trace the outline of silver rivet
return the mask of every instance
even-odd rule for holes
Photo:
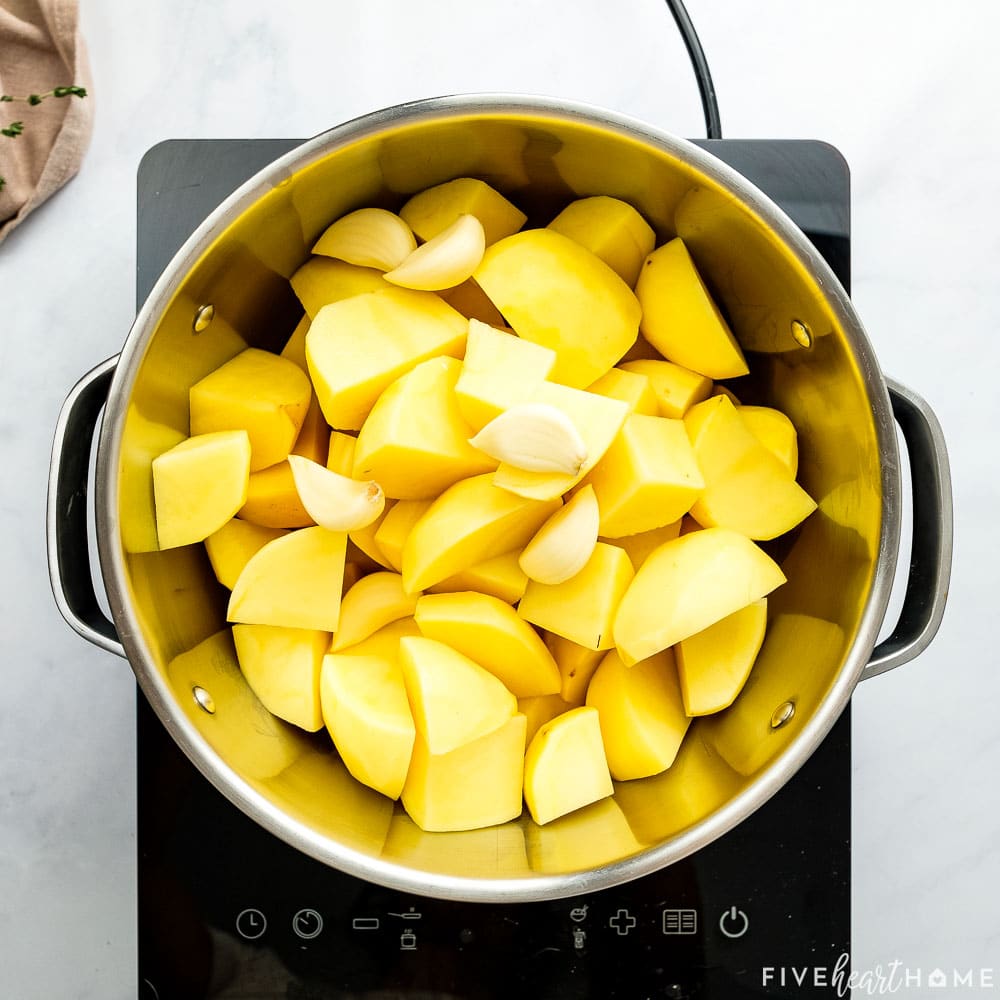
[[[802,347],[807,349],[812,347],[813,343],[813,338],[810,330],[805,324],[797,320],[791,321],[791,333],[794,340]]]
[[[777,707],[774,711],[771,718],[770,723],[772,730],[776,730],[782,727],[792,719],[795,713],[795,704],[791,701],[786,701]]]
[[[215,713],[215,706],[214,701],[209,693],[203,688],[197,685],[192,688],[192,693],[195,701],[203,711],[210,715]]]
[[[198,308],[195,314],[193,322],[193,329],[196,334],[204,331],[211,323],[214,318],[215,309],[213,304],[209,303]]]

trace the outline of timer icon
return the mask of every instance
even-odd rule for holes
[[[292,919],[292,927],[294,932],[300,939],[311,940],[315,938],[323,931],[323,917],[315,910],[306,908],[298,911]]]

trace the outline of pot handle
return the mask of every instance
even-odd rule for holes
[[[908,388],[891,380],[887,380],[891,404],[908,452],[911,478],[913,516],[910,564],[903,604],[899,619],[891,635],[876,646],[861,676],[863,680],[882,674],[913,659],[925,649],[937,633],[943,616],[948,593],[952,559],[953,531],[953,507],[949,464],[944,436],[939,421],[925,400]]]
[[[78,634],[101,648],[124,657],[125,653],[114,625],[101,608],[97,599],[91,567],[88,528],[89,469],[95,429],[106,401],[118,356],[105,360],[81,378],[71,391],[63,405],[56,426],[49,477],[46,523],[49,574],[56,605],[66,621]]]

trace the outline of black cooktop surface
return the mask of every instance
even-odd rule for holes
[[[138,694],[138,783],[139,997],[163,1000],[222,998],[265,1000],[500,1000],[617,1000],[832,996],[836,987],[797,982],[796,969],[836,968],[850,944],[850,711],[846,712],[817,752],[781,792],[729,834],[680,863],[621,887],[569,899],[526,904],[455,903],[425,898],[378,887],[321,865],[270,835],[225,800],[185,759]],[[146,154],[138,172],[137,296],[140,303],[182,242],[217,204],[253,173],[298,143],[294,140],[170,140]],[[845,285],[849,279],[849,173],[835,149],[818,142],[718,140],[700,143],[752,180],[784,208],[822,252]]]

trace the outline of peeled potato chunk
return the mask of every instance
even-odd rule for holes
[[[308,314],[302,316],[289,338],[282,349],[279,356],[293,362],[304,372],[308,374],[307,363],[305,357],[305,337],[310,325],[310,318]]]
[[[704,486],[704,482],[682,421],[655,416],[631,414],[609,449],[587,477],[595,492],[600,510],[600,535],[614,538],[643,532],[675,522],[693,506]]]
[[[301,502],[290,464],[287,458],[270,467],[251,473],[245,502],[237,515],[242,519],[266,527],[294,528],[312,526],[315,522]],[[294,447],[291,453],[322,464],[328,454],[330,430],[315,397],[311,402]]]
[[[375,656],[389,659],[395,662],[399,661],[399,640],[405,636],[421,636],[420,631],[412,617],[399,619],[385,626],[351,646],[339,651],[331,655],[358,656]]]
[[[397,378],[428,358],[440,355],[459,357],[464,349],[468,321],[434,293],[387,287],[385,290],[358,295],[327,305],[316,314],[306,337],[306,356],[315,391],[328,423],[337,430],[358,430],[381,393]]]
[[[385,562],[398,573],[402,568],[402,556],[405,543],[413,527],[432,504],[433,500],[401,500],[393,505],[392,510],[379,522],[379,526],[374,535],[374,541]]]
[[[424,595],[416,602],[414,617],[423,635],[442,642],[473,660],[494,675],[518,698],[557,693],[560,688],[560,677],[557,665],[540,637],[510,605],[497,598],[474,592]]]
[[[245,430],[230,430],[202,434],[186,439],[152,460],[152,475],[159,549],[167,549],[202,541],[226,524],[238,511],[246,499],[251,457],[251,443]]]
[[[789,418],[777,409],[763,406],[739,406],[738,410],[740,417],[749,431],[786,467],[792,477],[797,475],[798,459],[797,434],[794,426]]]
[[[642,375],[647,378],[656,401],[658,415],[673,419],[680,419],[696,403],[708,398],[713,388],[712,380],[697,372],[662,359],[639,359],[622,362],[619,367],[625,372],[635,375]]]
[[[422,590],[470,567],[523,546],[551,514],[562,505],[560,499],[542,501],[523,498],[495,486],[490,473],[459,481],[443,492],[414,525],[406,539],[402,554],[402,573],[405,587],[410,593]]]
[[[509,407],[527,401],[533,388],[547,378],[556,362],[556,355],[554,351],[473,319],[469,323],[466,351],[455,389],[455,397],[459,412],[472,431],[478,431]]]
[[[409,770],[415,738],[415,728],[404,685],[401,667],[393,658],[370,654],[358,655],[336,653],[327,655],[323,660],[320,681],[322,716],[346,768],[356,779],[394,799],[400,796]]]
[[[485,735],[500,727],[516,713],[516,699],[498,678],[470,659],[441,642],[424,637],[402,637],[399,643],[399,653],[407,694],[417,730],[431,754],[444,754]]]
[[[312,256],[291,276],[290,283],[310,319],[314,318],[323,306],[355,295],[391,287],[383,279],[382,272],[374,268],[362,267],[329,257]]]
[[[374,563],[381,567],[399,572],[399,565],[393,565],[383,552],[376,540],[376,536],[391,510],[396,506],[397,502],[392,500],[386,500],[382,514],[370,524],[362,528],[348,532],[348,539],[366,556]]]
[[[606,650],[613,646],[612,626],[619,603],[631,583],[634,573],[629,557],[621,548],[598,541],[590,559],[581,571],[561,584],[547,585],[530,580],[517,611],[526,620],[593,650]]]
[[[705,285],[683,241],[677,237],[657,249],[646,258],[634,289],[642,310],[641,333],[668,360],[715,380],[745,375],[749,370],[741,349]]]
[[[629,405],[630,412],[654,416],[660,413],[656,394],[648,376],[639,372],[626,370],[620,366],[611,369],[589,387],[588,392],[624,401]]]
[[[342,532],[332,532],[318,526],[298,530],[269,542],[250,559],[237,580],[229,600],[228,620],[232,622],[277,625],[295,628],[317,629],[333,633],[338,628],[347,535]]]
[[[557,362],[551,376],[554,381],[579,388],[592,384],[620,359],[636,339],[641,311],[638,301],[624,281],[598,257],[559,232],[535,229],[511,235],[488,248],[474,277],[520,337],[556,350]]]
[[[412,616],[417,606],[417,598],[403,591],[401,575],[391,572],[375,572],[358,580],[342,597],[339,625],[331,647],[331,651],[340,651],[367,638],[391,622]]]
[[[776,563],[743,534],[722,528],[710,528],[683,535],[662,545],[646,558],[620,601],[614,621],[614,637],[619,654],[626,665],[631,665],[683,640],[766,595],[787,581]]]
[[[593,650],[551,632],[547,632],[544,640],[559,668],[561,681],[560,697],[572,707],[578,707],[584,704],[589,683],[595,671],[606,654],[604,650]]]
[[[519,566],[519,551],[513,551],[467,568],[427,588],[430,593],[448,593],[464,591],[475,591],[496,597],[510,604],[515,604],[523,597],[528,581],[527,576]]]
[[[535,823],[543,824],[611,795],[614,791],[602,740],[598,713],[596,709],[584,706],[558,716],[540,728],[529,745],[524,758],[524,797]]]
[[[468,443],[471,430],[460,415],[454,389],[463,364],[452,357],[438,357],[422,362],[391,384],[374,404],[358,435],[352,474],[355,479],[378,481],[387,497],[402,499],[423,499],[436,497],[446,488],[461,479],[493,470],[499,463]]]
[[[221,584],[231,590],[249,559],[268,542],[287,533],[285,529],[260,526],[238,518],[233,518],[206,538],[204,544],[216,577]]]
[[[254,348],[248,348],[192,386],[189,393],[191,433],[197,435],[218,431],[242,429],[249,435],[251,446],[251,473],[265,468],[286,458],[294,445],[306,415],[313,394],[308,377],[292,360]]]
[[[400,211],[400,215],[420,239],[429,241],[445,230],[464,214],[475,216],[483,226],[487,246],[518,231],[526,220],[525,214],[489,185],[478,179],[465,177],[455,179],[426,189],[410,198]]]
[[[546,695],[518,698],[518,711],[526,716],[527,722],[526,740],[528,744],[543,724],[579,705],[567,703],[559,694]]]
[[[422,736],[417,736],[412,759],[402,794],[403,804],[412,819],[425,831],[446,831],[469,830],[508,822],[521,814],[526,730],[526,717],[518,713],[489,733],[445,753],[433,754]]]
[[[314,732],[322,728],[323,720],[320,704],[320,668],[330,640],[330,633],[323,631],[266,625],[236,624],[233,628],[233,638],[240,667],[250,686],[265,707],[275,715],[309,732]]]
[[[727,397],[717,396],[694,406],[684,421],[698,425],[693,440],[694,453],[705,480],[705,488],[691,508],[691,514],[702,526],[730,528],[757,540],[772,539],[794,527],[815,510],[816,504],[791,476],[787,467],[747,429],[740,414]]]
[[[679,642],[675,648],[677,666],[685,710],[689,716],[699,716],[721,711],[733,703],[745,684],[764,640],[767,617],[767,601],[763,598]]]
[[[134,403],[130,403],[126,411],[121,449],[118,483],[120,509],[129,513],[120,519],[121,537],[125,551],[132,553],[157,551],[159,547],[156,532],[156,516],[151,463],[158,456],[186,439],[187,435],[176,428],[145,417]]]
[[[655,233],[634,207],[620,199],[600,195],[573,201],[549,223],[548,228],[563,234],[589,250],[610,266],[630,288],[634,286],[644,260],[653,250],[655,243]]]
[[[605,656],[590,682],[585,703],[598,710],[601,731],[610,772],[615,780],[629,780],[658,774],[670,767],[676,756],[691,720],[685,711],[673,655],[670,650],[664,650],[629,667],[624,664],[616,651],[612,650]]]
[[[671,523],[636,534],[610,539],[612,543],[624,549],[628,555],[636,572],[649,555],[665,542],[677,538],[681,532],[682,518]],[[700,527],[695,524],[695,528]]]

